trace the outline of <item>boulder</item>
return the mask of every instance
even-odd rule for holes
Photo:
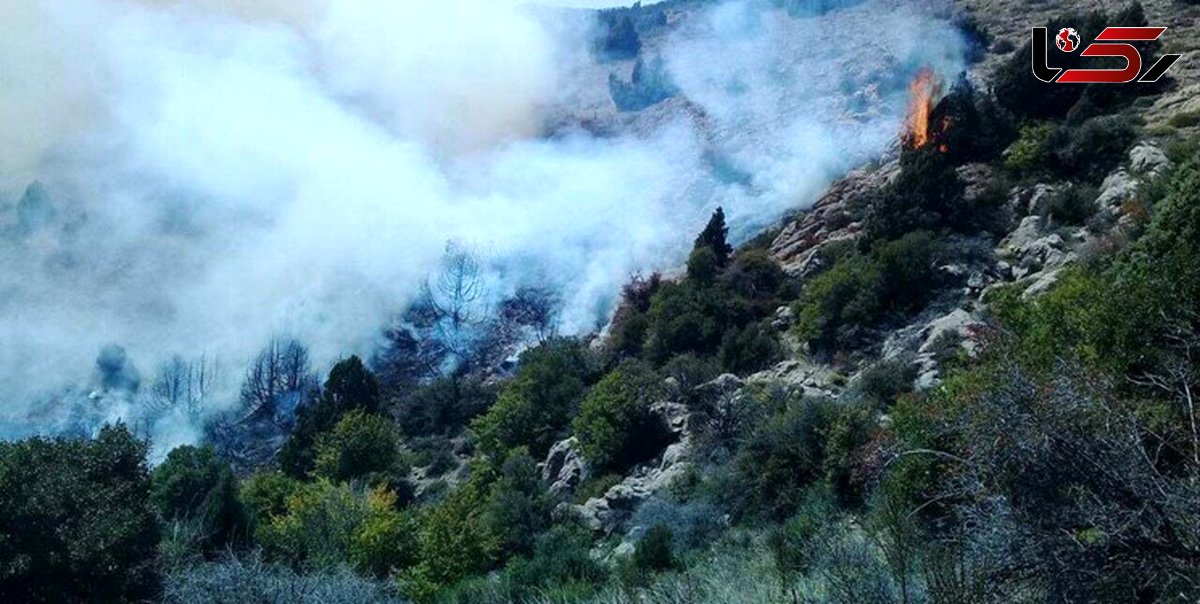
[[[1153,177],[1159,175],[1170,165],[1170,161],[1165,154],[1154,144],[1147,142],[1142,142],[1133,147],[1129,153],[1130,167],[1134,174]]]
[[[1097,206],[1111,215],[1116,216],[1120,214],[1122,205],[1126,202],[1134,199],[1138,188],[1138,181],[1123,169],[1118,169],[1105,178],[1100,187],[1100,192],[1096,201]]]
[[[580,452],[578,446],[578,441],[575,437],[555,443],[548,453],[545,461],[541,466],[543,480],[550,484],[548,491],[552,497],[560,500],[568,498],[573,494],[580,484],[590,476],[590,468]]]

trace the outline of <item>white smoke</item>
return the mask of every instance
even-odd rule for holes
[[[690,108],[673,99],[631,118],[606,107],[608,72],[627,77],[629,65],[591,63],[581,14],[546,11],[499,0],[339,1],[238,0],[0,0],[0,382],[12,421],[31,422],[27,401],[46,400],[91,378],[96,354],[106,344],[119,343],[144,372],[174,354],[220,357],[235,383],[242,363],[273,334],[290,332],[308,344],[321,367],[343,354],[371,352],[383,324],[409,301],[449,240],[465,241],[480,251],[502,284],[539,279],[564,290],[566,330],[590,330],[602,321],[619,287],[631,274],[677,264],[711,208],[723,203],[743,232],[809,202],[834,175],[883,150],[897,134],[905,81],[925,63],[951,74],[961,67],[959,37],[942,22],[895,3],[875,2],[801,20],[757,2],[730,2],[694,16],[672,33],[647,41],[643,53],[661,56]],[[45,203],[25,202],[23,210],[53,208],[49,227],[30,229],[16,201],[35,179],[45,185]],[[548,123],[581,123],[591,117],[610,125],[605,137],[571,126],[542,137]],[[714,155],[746,178],[714,176]],[[188,438],[166,426],[173,441]]]

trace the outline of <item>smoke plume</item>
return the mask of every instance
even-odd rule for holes
[[[899,132],[907,81],[925,65],[950,76],[962,68],[959,35],[927,7],[873,0],[814,16],[751,0],[715,4],[670,3],[672,22],[643,35],[641,56],[674,84],[670,98],[636,112],[618,112],[611,101],[609,79],[629,80],[633,62],[594,59],[595,15],[498,0],[0,0],[0,281],[0,387],[3,393],[0,428],[12,433],[52,429],[67,400],[96,388],[120,345],[122,369],[148,376],[175,355],[220,361],[230,402],[247,359],[274,334],[290,333],[308,344],[319,369],[343,354],[370,354],[384,325],[411,300],[451,239],[480,251],[494,293],[532,282],[561,290],[563,331],[578,332],[602,326],[620,285],[632,274],[675,266],[712,208],[723,204],[741,236],[808,202],[837,174],[886,150]],[[166,443],[194,438],[177,417],[154,429]],[[130,416],[132,402],[105,403],[100,420]]]

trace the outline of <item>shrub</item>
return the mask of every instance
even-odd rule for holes
[[[780,359],[782,355],[781,346],[769,329],[758,323],[753,323],[741,329],[731,329],[725,333],[718,353],[722,367],[726,372],[744,375],[763,369]]]
[[[632,560],[633,566],[640,571],[647,573],[660,572],[673,569],[677,564],[672,549],[673,538],[670,529],[662,525],[656,525],[651,527],[637,544]]]
[[[662,374],[674,380],[676,386],[673,394],[676,400],[690,404],[696,396],[695,389],[699,386],[717,377],[721,370],[719,362],[715,359],[697,356],[691,353],[686,353],[671,358],[660,370]]]
[[[664,284],[654,296],[648,315],[649,326],[646,347],[646,357],[656,363],[664,362],[674,355],[690,352],[701,355],[712,353],[719,344],[724,331],[725,323],[731,316],[722,313],[721,305],[723,298],[714,292],[699,289],[689,282]]]
[[[297,478],[304,478],[312,472],[315,462],[313,448],[319,435],[332,429],[346,412],[358,410],[368,413],[378,413],[382,411],[378,384],[373,375],[356,355],[337,363],[332,369],[320,398],[310,404],[301,406],[298,411],[296,425],[291,436],[278,455],[283,472]]]
[[[399,438],[392,423],[387,419],[356,410],[345,415],[329,432],[319,435],[315,447],[315,475],[337,482],[345,482],[361,479],[377,484],[396,478],[403,478],[409,469],[401,463]]]
[[[466,577],[485,571],[493,565],[501,546],[501,539],[490,532],[485,515],[488,493],[484,483],[489,477],[484,468],[476,467],[471,478],[449,494],[443,501],[426,509],[421,517],[418,535],[420,563],[402,575],[402,590],[415,601],[428,601],[438,590],[454,584]]]
[[[171,451],[164,462],[152,471],[151,499],[162,518],[168,521],[192,524],[198,532],[199,545],[210,551],[223,547],[245,537],[248,521],[237,491],[237,484],[228,463],[222,462],[210,447],[181,446]]]
[[[915,367],[910,363],[903,360],[883,360],[872,365],[862,371],[856,384],[855,392],[867,405],[877,409],[883,409],[889,407],[901,395],[911,391],[913,380],[917,377]]]
[[[1168,121],[1169,125],[1175,128],[1190,128],[1200,124],[1200,110],[1190,111],[1177,113],[1171,116]]]
[[[827,492],[817,488],[806,492],[794,515],[786,521],[770,530],[767,536],[767,545],[770,550],[775,569],[784,585],[790,585],[799,577],[812,571],[822,553],[820,546],[819,534],[835,521],[837,511]]]
[[[660,417],[651,411],[651,406],[662,391],[660,379],[646,364],[635,361],[626,361],[599,381],[587,395],[572,426],[574,434],[578,437],[581,452],[596,468],[621,469],[649,458],[658,453],[668,440],[668,435]]]
[[[862,328],[874,326],[891,317],[901,317],[920,309],[941,286],[941,278],[936,267],[941,251],[939,244],[926,232],[914,232],[894,241],[877,243],[869,254],[853,253],[842,258],[828,270],[810,281],[801,296],[797,316],[797,333],[818,351],[828,352],[852,345],[861,339],[859,332]]]
[[[644,527],[661,526],[668,529],[672,537],[673,550],[681,552],[705,546],[718,537],[725,528],[722,511],[710,503],[698,501],[679,503],[652,497],[640,506],[634,514],[630,525]]]
[[[104,427],[95,440],[33,439],[0,443],[0,596],[12,602],[129,601],[148,599],[155,594],[158,582],[154,565],[159,535],[149,496],[151,483],[146,463],[146,444],[135,439],[123,425]]]
[[[485,513],[485,519],[491,534],[498,537],[501,556],[530,553],[537,535],[548,527],[550,515],[550,504],[535,461],[523,450],[518,449],[509,455],[502,465],[496,482],[492,485]]]
[[[1074,175],[1089,179],[1098,180],[1108,174],[1123,161],[1127,150],[1137,138],[1138,131],[1128,118],[1113,116],[1105,116],[1087,120],[1077,127],[1066,129],[1054,142],[1053,164],[1059,173],[1070,176]]]
[[[1072,185],[1059,190],[1052,197],[1049,201],[1048,213],[1056,223],[1068,225],[1082,225],[1096,213],[1097,207],[1095,202],[1098,196],[1096,188],[1091,186],[1083,185]]]
[[[347,570],[320,574],[299,574],[287,567],[266,563],[259,555],[253,554],[243,557],[230,557],[218,562],[206,563],[183,568],[169,574],[164,581],[162,600],[169,604],[210,604],[241,602],[253,602],[266,604],[404,604],[402,600],[386,585],[357,576]]]
[[[1049,164],[1052,138],[1056,131],[1056,127],[1049,123],[1034,123],[1021,128],[1018,138],[1007,151],[1005,161],[1005,167],[1014,173],[1020,175],[1031,175],[1043,171]]]
[[[503,389],[495,405],[484,415],[472,422],[472,429],[483,452],[495,459],[503,459],[509,450],[525,445],[534,457],[542,458],[567,426],[584,392],[584,380],[590,373],[585,351],[577,341],[556,338],[524,353],[517,374]]]
[[[496,401],[497,389],[476,378],[456,374],[437,378],[426,384],[411,388],[407,394],[400,398],[396,414],[401,428],[406,435],[413,437],[435,435],[456,435],[473,419],[486,411]]]
[[[255,532],[268,524],[272,518],[286,514],[288,500],[302,488],[302,483],[280,472],[260,472],[251,476],[242,483],[239,497],[247,513],[249,522]]]
[[[413,465],[425,468],[427,477],[438,477],[455,468],[458,464],[458,460],[454,454],[451,440],[441,436],[429,436],[431,437],[416,438],[409,441],[409,446],[414,452]]]
[[[989,209],[974,207],[964,202],[964,183],[956,172],[950,157],[942,153],[932,144],[918,149],[903,151],[900,158],[900,172],[898,177],[876,194],[870,204],[866,220],[866,244],[894,239],[918,230],[940,231],[945,230],[973,233],[987,226],[991,218]]]
[[[376,488],[362,495],[345,485],[337,485],[321,480],[301,487],[286,502],[286,512],[272,517],[257,533],[265,553],[296,568],[311,571],[330,571],[349,566],[362,573],[380,577],[386,576],[394,570],[409,567],[414,563],[417,547],[415,542],[416,524],[408,515],[396,509],[394,493]]]

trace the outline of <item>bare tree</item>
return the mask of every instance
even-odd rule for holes
[[[476,256],[472,251],[450,241],[446,247],[440,272],[432,282],[427,278],[423,291],[422,305],[435,316],[440,338],[452,352],[462,358],[469,355],[471,329],[481,324],[487,319],[487,294],[480,265]]]
[[[316,379],[310,367],[307,349],[295,339],[272,338],[266,347],[251,362],[241,389],[242,404],[247,411],[246,419],[252,418],[278,420],[280,405],[285,395],[298,396],[315,387]]]
[[[525,286],[518,289],[515,293],[500,304],[499,317],[502,322],[522,329],[530,330],[539,343],[556,336],[557,324],[560,302],[558,295],[547,287]]]
[[[184,407],[189,417],[195,421],[202,415],[208,399],[215,388],[218,374],[217,363],[202,355],[197,359],[189,361],[176,354],[169,360],[161,364],[154,376],[150,391],[150,406],[156,413],[164,413],[174,408]]]

